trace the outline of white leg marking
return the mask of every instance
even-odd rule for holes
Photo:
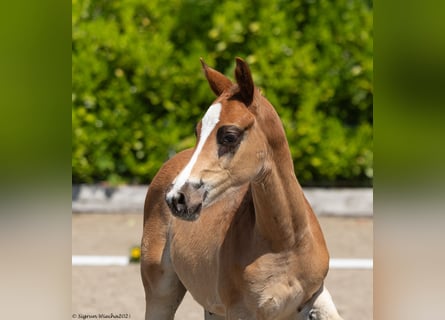
[[[200,135],[200,140],[193,155],[192,156],[189,162],[176,178],[173,183],[173,186],[166,197],[172,197],[185,183],[188,179],[192,170],[205,143],[210,134],[213,130],[218,122],[221,110],[221,103],[217,103],[210,106],[202,120],[202,125]]]
[[[315,314],[309,319],[326,320],[342,320],[338,313],[335,305],[329,292],[325,286],[322,292],[316,299],[314,303],[311,312]]]

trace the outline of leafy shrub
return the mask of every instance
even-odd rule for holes
[[[106,1],[102,0],[73,0],[72,35],[72,71],[73,77],[72,114],[73,182],[148,183],[165,160],[176,152],[194,144],[193,128],[214,98],[202,74],[198,57],[203,57],[208,64],[232,77],[234,68],[234,56],[244,57],[250,65],[255,81],[278,111],[285,126],[298,177],[303,184],[370,184],[372,177],[372,72],[372,8],[369,2],[362,0],[274,0],[219,1],[209,0],[175,0],[171,1],[149,0]]]

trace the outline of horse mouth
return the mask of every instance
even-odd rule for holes
[[[175,208],[170,208],[171,211],[174,216],[182,220],[189,221],[195,221],[199,218],[202,208],[202,203],[199,203],[198,205],[191,207],[184,208],[179,210]]]
[[[188,221],[196,221],[200,216],[200,215],[202,208],[202,204],[198,204],[195,208],[190,208],[184,212],[179,212],[173,213],[175,216],[183,220]]]

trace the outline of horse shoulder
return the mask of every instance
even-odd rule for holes
[[[142,265],[148,264],[149,265],[158,266],[161,262],[162,258],[169,249],[167,245],[167,241],[169,236],[169,227],[172,217],[165,201],[165,194],[166,190],[174,178],[191,156],[191,150],[186,150],[178,154],[166,162],[161,168],[150,184],[146,195],[144,209],[144,215],[143,232],[141,244],[141,261]]]

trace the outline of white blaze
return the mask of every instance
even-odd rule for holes
[[[180,189],[185,183],[189,178],[190,174],[207,139],[219,121],[219,118],[221,110],[221,103],[217,103],[210,106],[202,120],[202,125],[200,135],[200,140],[189,162],[186,166],[180,173],[173,182],[173,187],[169,192],[167,196],[170,197]]]

